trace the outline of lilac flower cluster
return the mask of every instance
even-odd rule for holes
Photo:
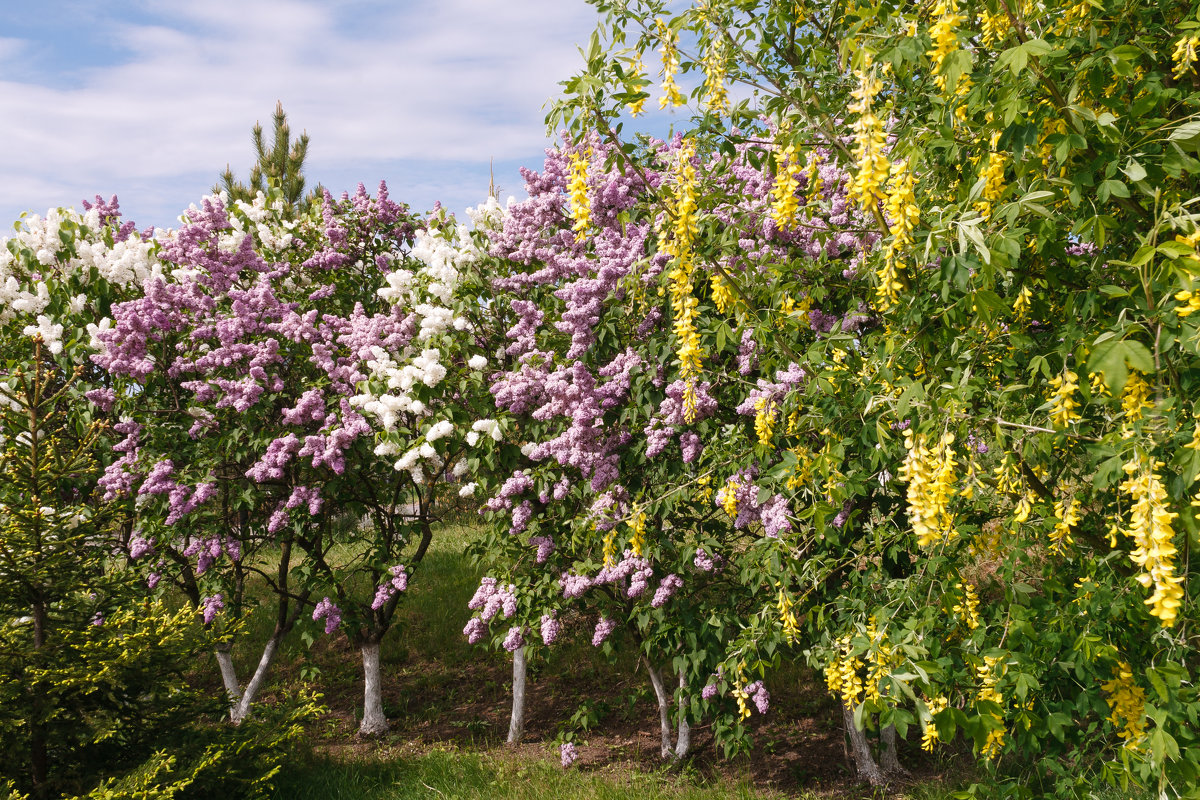
[[[617,627],[616,621],[602,616],[594,629],[594,634],[592,640],[592,645],[597,648],[606,640]]]
[[[226,607],[225,606],[222,594],[219,593],[202,599],[200,606],[204,624],[211,624],[215,619],[218,612]]]
[[[683,586],[683,580],[674,574],[668,574],[661,582],[653,597],[651,604],[653,608],[661,608],[671,597],[675,592]]]
[[[531,536],[529,540],[530,545],[536,547],[535,563],[540,565],[546,562],[555,549],[555,545],[553,541],[550,537],[540,536]]]
[[[554,643],[561,631],[561,624],[555,615],[551,613],[542,615],[540,622],[540,631],[543,642],[548,646]]]
[[[483,622],[488,622],[500,612],[505,619],[512,617],[516,613],[517,603],[515,592],[516,587],[512,584],[499,584],[495,578],[489,577],[484,577],[468,605],[469,609],[478,611]]]
[[[391,577],[379,585],[371,606],[374,611],[381,608],[397,594],[406,590],[408,585],[408,575],[403,565],[396,565],[388,569]]]
[[[325,633],[328,635],[333,633],[339,626],[342,620],[341,610],[326,596],[321,601],[316,604],[312,616],[314,622],[325,618]]]
[[[569,768],[578,758],[578,753],[575,744],[570,742],[566,742],[560,745],[560,760],[561,764],[564,769]]]
[[[762,680],[747,685],[743,690],[752,701],[760,714],[766,714],[769,708],[770,693],[766,690]]]

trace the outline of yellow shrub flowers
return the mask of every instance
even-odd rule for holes
[[[885,154],[886,138],[882,122],[873,109],[874,99],[882,89],[882,83],[876,76],[868,55],[862,69],[854,71],[860,85],[851,93],[855,100],[848,108],[849,112],[859,115],[853,125],[853,153],[858,170],[849,180],[846,191],[848,201],[857,204],[866,211],[873,212],[878,202],[886,200],[884,189],[889,173],[889,162]]]
[[[1128,662],[1119,661],[1113,679],[1104,683],[1101,688],[1107,694],[1106,701],[1110,709],[1109,721],[1117,728],[1118,735],[1124,740],[1124,746],[1135,750],[1145,734],[1146,724],[1145,704],[1146,698],[1144,690],[1137,685],[1133,678],[1132,668]]]
[[[569,213],[573,221],[572,229],[575,233],[577,242],[586,239],[586,232],[591,222],[591,203],[588,191],[588,163],[591,157],[591,149],[589,148],[582,154],[576,151],[569,154],[568,205]]]
[[[1177,552],[1174,542],[1173,521],[1178,515],[1166,509],[1167,492],[1155,471],[1164,465],[1137,455],[1123,466],[1128,478],[1121,484],[1121,490],[1133,500],[1129,526],[1123,532],[1134,541],[1135,549],[1129,554],[1134,563],[1145,571],[1136,578],[1144,588],[1153,588],[1153,594],[1144,602],[1151,607],[1150,614],[1160,620],[1163,627],[1170,627],[1175,624],[1183,596],[1181,585],[1183,578],[1175,574],[1174,558]]]
[[[953,449],[954,435],[946,432],[932,447],[927,446],[925,435],[914,433],[911,429],[906,431],[905,444],[908,452],[899,476],[908,484],[907,492],[909,521],[921,547],[928,547],[957,537],[953,516],[949,508],[950,501],[955,495],[954,483],[957,472],[957,463]]]

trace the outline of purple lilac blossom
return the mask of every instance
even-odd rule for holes
[[[599,647],[611,634],[617,626],[617,622],[606,617],[601,617],[595,628],[592,643],[593,647]]]
[[[331,601],[329,597],[324,597],[321,601],[317,603],[312,615],[314,621],[324,618],[326,623],[324,632],[328,635],[333,633],[341,623],[342,618],[340,609]]]

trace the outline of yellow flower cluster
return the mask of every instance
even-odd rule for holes
[[[854,143],[853,152],[858,168],[857,173],[852,176],[847,186],[847,200],[870,212],[876,208],[878,202],[886,200],[886,195],[883,188],[889,174],[889,164],[885,152],[886,138],[882,122],[873,110],[874,99],[882,89],[882,83],[875,75],[868,56],[863,69],[854,71],[860,83],[852,93],[856,101],[849,106],[849,112],[860,115],[853,125]]]
[[[665,108],[669,105],[673,107],[685,105],[685,100],[675,79],[679,69],[679,59],[677,47],[677,33],[666,25],[661,18],[656,18],[655,23],[658,36],[661,43],[659,50],[662,56],[662,74],[663,80],[661,87],[664,94],[659,101],[660,108]]]
[[[1054,513],[1057,521],[1049,536],[1051,543],[1050,550],[1051,554],[1061,554],[1064,548],[1072,544],[1074,540],[1070,534],[1071,528],[1077,525],[1079,521],[1078,509],[1073,499],[1068,499],[1064,501],[1056,501],[1054,505]]]
[[[778,591],[777,604],[780,622],[785,639],[789,645],[795,643],[799,636],[799,622],[796,616],[793,602],[785,588],[780,583],[775,583]]]
[[[697,479],[697,484],[699,488],[697,495],[697,501],[701,503],[707,503],[712,500],[713,494],[712,481],[711,476],[706,474]]]
[[[820,171],[822,160],[820,154],[815,149],[810,152],[804,172],[807,188],[807,209],[812,208],[824,187]]]
[[[1150,399],[1151,387],[1137,372],[1130,372],[1122,394],[1121,400],[1122,408],[1126,416],[1127,422],[1133,422],[1141,419],[1145,409],[1151,406]]]
[[[745,662],[739,664],[737,671],[737,679],[735,683],[736,688],[732,689],[731,694],[735,699],[738,705],[738,711],[741,719],[745,719],[749,717],[751,713],[747,702],[749,696],[745,689],[748,683],[748,679],[745,673]]]
[[[586,231],[591,222],[591,202],[588,192],[588,166],[592,153],[590,147],[583,155],[576,151],[569,154],[568,161],[569,165],[568,196],[568,206],[570,215],[574,222],[572,228],[576,235],[576,241],[582,241],[586,236]]]
[[[699,373],[703,355],[700,346],[700,339],[695,324],[698,302],[692,293],[692,277],[694,269],[693,243],[698,232],[696,194],[697,176],[692,160],[695,150],[691,140],[685,139],[680,147],[674,176],[675,188],[667,204],[673,218],[671,234],[661,245],[663,251],[674,258],[674,264],[668,275],[668,285],[674,309],[674,332],[678,342],[677,356],[680,362],[680,378],[689,381]],[[684,398],[686,419],[690,422],[694,417],[694,388],[690,384]],[[691,394],[691,414],[687,412],[688,394]]]
[[[795,224],[800,201],[796,195],[799,185],[799,176],[802,168],[795,156],[795,147],[789,144],[784,150],[775,152],[777,168],[776,176],[772,191],[771,218],[785,231]]]
[[[1081,419],[1078,409],[1080,405],[1075,398],[1075,394],[1078,389],[1078,374],[1068,369],[1064,369],[1060,375],[1050,379],[1049,384],[1055,389],[1048,398],[1050,405],[1049,413],[1052,423],[1058,428],[1063,428]]]
[[[1190,290],[1184,290],[1175,294],[1175,299],[1181,303],[1188,304],[1175,309],[1176,313],[1180,318],[1184,318],[1200,310],[1200,292],[1194,292]]]
[[[919,209],[916,203],[914,188],[914,178],[905,161],[899,161],[891,166],[891,178],[886,197],[885,211],[891,238],[885,250],[883,265],[877,274],[878,282],[876,289],[876,309],[885,313],[899,302],[899,293],[903,286],[899,279],[899,268],[903,265],[899,255],[913,243],[912,233],[919,219]]]
[[[1014,302],[1013,308],[1014,314],[1017,320],[1023,320],[1027,318],[1031,309],[1032,294],[1028,287],[1022,286]]]
[[[738,480],[736,475],[730,477],[722,488],[717,492],[716,499],[717,503],[731,519],[736,518],[738,506],[737,492],[741,489],[741,485]]]
[[[766,397],[760,397],[755,401],[754,408],[756,413],[754,422],[755,432],[760,444],[767,446],[771,445],[774,424],[778,409],[777,405]]]
[[[1163,466],[1162,462],[1156,462],[1136,456],[1124,465],[1124,471],[1129,476],[1120,488],[1132,498],[1131,521],[1124,533],[1133,539],[1136,548],[1130,553],[1131,560],[1145,571],[1136,578],[1145,589],[1153,586],[1153,594],[1144,602],[1151,607],[1150,614],[1160,619],[1163,627],[1171,627],[1175,623],[1182,600],[1182,577],[1176,575],[1173,559],[1177,552],[1174,542],[1173,521],[1178,515],[1166,509],[1167,493],[1155,470]]]
[[[952,607],[952,611],[961,617],[969,630],[974,631],[979,627],[978,607],[979,601],[975,588],[971,583],[961,583],[956,583],[956,587],[962,594],[962,600]]]
[[[617,555],[616,534],[615,530],[610,530],[605,536],[603,542],[603,556],[605,567],[612,567],[616,565],[617,561]]]
[[[1197,62],[1197,49],[1200,45],[1200,36],[1183,36],[1176,44],[1172,57],[1174,65],[1172,75],[1176,80],[1180,80],[1190,72],[1194,72],[1193,64]]]
[[[985,180],[982,199],[973,206],[986,219],[990,218],[994,203],[1000,199],[1006,187],[1004,176],[1008,158],[1007,154],[997,152],[1000,131],[994,131],[990,138],[988,154],[986,164],[981,175]]]
[[[811,452],[803,447],[792,448],[791,452],[797,457],[797,462],[787,480],[787,488],[792,491],[804,488],[812,481],[812,474],[813,458]]]
[[[980,687],[976,696],[977,701],[988,701],[1002,705],[1004,701],[1002,696],[996,687],[1001,672],[996,669],[1000,662],[1000,657],[992,656],[985,656],[983,663],[976,668],[976,674],[980,681]],[[1004,745],[1005,731],[1002,727],[988,731],[987,738],[981,750],[981,755],[986,759],[990,760],[999,754],[1000,748]]]
[[[832,695],[839,696],[846,706],[852,708],[857,706],[859,697],[863,694],[864,688],[859,671],[864,665],[862,661],[854,652],[851,635],[844,635],[835,644],[839,654],[827,665],[824,672],[827,686]]]
[[[925,435],[914,433],[911,429],[905,433],[905,444],[908,451],[899,476],[908,484],[907,495],[910,523],[920,546],[926,547],[955,538],[957,534],[949,504],[955,493],[954,485],[957,464],[953,449],[954,435],[946,432],[932,448],[927,447]]]
[[[735,301],[734,295],[727,282],[719,274],[713,274],[710,278],[711,295],[718,312],[723,314],[733,308]]]
[[[943,92],[946,88],[946,81],[941,69],[946,56],[958,48],[957,26],[965,19],[958,12],[956,0],[939,0],[931,13],[938,18],[930,28],[933,48],[926,53],[931,59],[934,84]]]
[[[719,31],[710,29],[710,38],[702,60],[706,77],[704,87],[708,109],[715,114],[723,114],[729,110],[729,99],[726,85],[727,67],[727,56],[725,42]]]
[[[1102,689],[1108,694],[1106,701],[1110,709],[1109,719],[1118,730],[1118,734],[1124,741],[1126,748],[1135,749],[1145,734],[1146,724],[1145,704],[1146,698],[1144,690],[1136,684],[1133,678],[1132,668],[1127,662],[1121,661],[1118,665],[1114,678],[1102,684]]]
[[[932,720],[933,716],[948,708],[949,703],[947,698],[941,695],[926,701],[926,706],[931,719],[924,724],[921,746],[926,752],[933,752],[934,744],[940,739],[937,731],[936,726]]]
[[[633,102],[626,105],[631,116],[637,117],[644,113],[647,97],[643,97]],[[645,66],[640,57],[631,65],[631,72],[636,81],[640,81],[645,80]]]
[[[1088,0],[1080,0],[1080,2],[1068,6],[1053,28],[1053,32],[1059,35],[1070,35],[1083,29],[1091,14],[1092,8]]]
[[[981,11],[980,17],[981,35],[981,42],[986,47],[995,49],[1006,40],[1011,27],[1007,14],[1002,10],[995,14],[991,14],[986,8]]]
[[[641,505],[635,504],[632,510],[629,522],[632,532],[631,544],[630,547],[635,556],[641,557],[644,555],[646,543],[645,533],[647,516],[641,509]]]
[[[864,700],[876,700],[881,698],[880,686],[884,678],[888,676],[898,664],[895,652],[891,644],[887,642],[886,631],[879,631],[873,615],[868,621],[865,633],[871,643],[871,647],[867,654],[867,674],[864,686]]]

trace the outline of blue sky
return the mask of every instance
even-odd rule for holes
[[[45,0],[39,3],[5,3],[6,25],[0,36],[0,229],[5,230],[24,210],[42,214],[49,206],[78,206],[83,197],[118,195],[124,215],[142,225],[175,226],[178,214],[208,191],[227,164],[244,177],[253,161],[249,130],[257,120],[268,127],[276,101],[282,101],[294,133],[305,129],[311,138],[306,177],[335,191],[353,190],[360,181],[372,188],[386,178],[393,197],[424,211],[437,199],[456,213],[486,197],[490,160],[502,193],[524,196],[517,166],[539,166],[546,145],[544,104],[559,93],[557,84],[582,66],[576,45],[586,43],[596,23],[595,11],[582,0],[203,0],[199,3],[174,0]]]

